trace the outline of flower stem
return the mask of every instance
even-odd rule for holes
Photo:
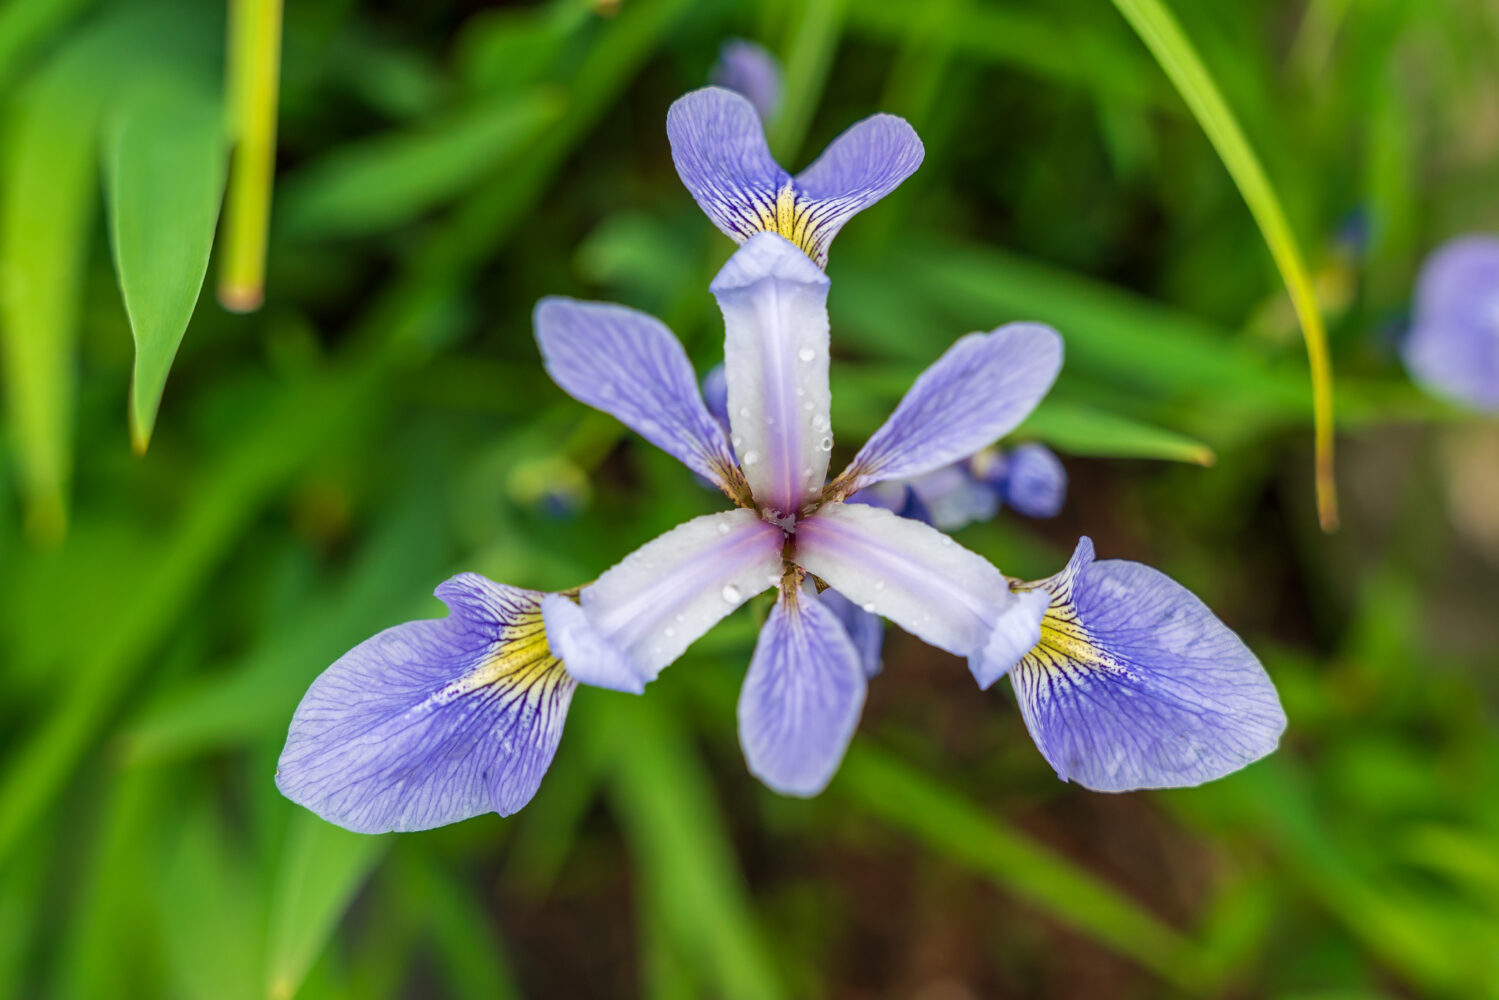
[[[282,7],[281,0],[230,0],[228,88],[230,136],[235,145],[226,200],[222,256],[217,295],[222,306],[232,311],[247,312],[259,308],[264,297],[267,240],[275,157]]]

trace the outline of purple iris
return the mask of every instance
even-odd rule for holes
[[[760,44],[733,37],[721,46],[718,59],[710,73],[709,79],[712,84],[744,95],[750,101],[763,123],[773,121],[780,107],[783,84],[780,66],[775,57]]]
[[[740,244],[761,231],[780,233],[825,268],[830,241],[851,217],[892,191],[920,165],[925,151],[912,126],[899,117],[881,113],[862,120],[837,137],[811,165],[793,178],[771,156],[755,106],[742,94],[720,87],[706,87],[679,98],[668,111],[667,126],[674,161],[682,181],[716,227]]]
[[[1424,265],[1416,289],[1413,325],[1403,347],[1404,361],[1416,380],[1435,393],[1487,412],[1499,412],[1499,238],[1480,235],[1454,239],[1433,252]]]

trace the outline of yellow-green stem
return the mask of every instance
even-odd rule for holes
[[[281,0],[230,0],[228,91],[229,97],[230,133],[235,143],[226,199],[218,298],[224,308],[238,312],[252,311],[260,306],[264,297],[267,240],[274,169],[282,12]]]

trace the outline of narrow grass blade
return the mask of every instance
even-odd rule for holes
[[[297,807],[272,887],[266,970],[266,996],[273,1000],[289,1000],[294,996],[352,900],[392,843],[392,838],[355,834],[332,825]]]
[[[104,156],[108,215],[117,274],[136,345],[129,414],[132,444],[137,453],[144,453],[149,442],[168,373],[197,302],[204,279],[223,192],[225,152],[221,109],[216,95],[193,86],[193,81],[173,78],[141,88],[116,113],[106,141]]]
[[[63,51],[17,99],[6,120],[0,144],[8,153],[0,183],[0,370],[21,488],[27,502],[27,527],[34,539],[58,541],[65,530],[67,493],[72,463],[72,419],[80,291],[93,209],[95,138],[100,102],[89,75],[90,40]]]
[[[849,0],[809,0],[792,8],[796,11],[786,49],[785,104],[771,127],[769,137],[772,149],[789,169],[795,169],[798,163],[796,159],[824,88],[842,30]]]
[[[1338,519],[1334,463],[1333,378],[1325,331],[1309,274],[1279,200],[1233,114],[1192,45],[1161,0],[1114,0],[1115,5],[1150,49],[1203,128],[1238,187],[1258,225],[1286,285],[1303,331],[1311,368],[1314,402],[1317,507],[1323,530],[1335,530]]]
[[[1217,459],[1209,446],[1188,436],[1080,403],[1047,400],[1023,424],[1018,433],[1032,436],[1065,452],[1082,456],[1159,459],[1209,466]]]
[[[998,819],[940,782],[871,747],[866,741],[853,745],[831,790],[856,808],[916,837],[933,851],[980,874],[1091,939],[1159,974],[1162,978],[1190,990],[1197,984],[1195,945],[1116,890]]]
[[[652,700],[612,697],[607,720],[594,710],[575,720],[571,731],[591,733],[595,752],[613,765],[612,799],[635,856],[640,874],[678,954],[691,958],[710,995],[728,1000],[766,1000],[786,996],[754,918],[708,778],[687,735]]]

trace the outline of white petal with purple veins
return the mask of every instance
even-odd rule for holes
[[[779,517],[792,516],[822,491],[832,445],[829,378],[829,328],[826,305],[829,280],[802,252],[778,235],[762,232],[745,243],[717,275],[710,288],[717,299],[725,320],[725,373],[733,445],[757,504]]]
[[[825,506],[796,526],[795,555],[797,563],[835,588],[864,610],[887,618],[928,643],[969,659],[981,684],[987,674],[1009,668],[1009,663],[991,669],[984,665],[986,653],[997,634],[1010,635],[1016,627],[1009,615],[1027,615],[1028,609],[1010,590],[1003,576],[989,562],[928,525],[898,516],[888,510],[859,504],[836,503]]]
[[[782,573],[783,532],[748,509],[701,516],[682,524],[641,547],[582,590],[579,601],[583,612],[611,656],[622,656],[642,683],[653,679],[703,633],[750,598],[773,585]],[[600,684],[625,690],[640,690],[627,684],[606,683],[609,677],[626,677],[612,663],[598,664],[569,659],[567,669],[579,678],[597,678]],[[561,650],[564,658],[590,647]]]

